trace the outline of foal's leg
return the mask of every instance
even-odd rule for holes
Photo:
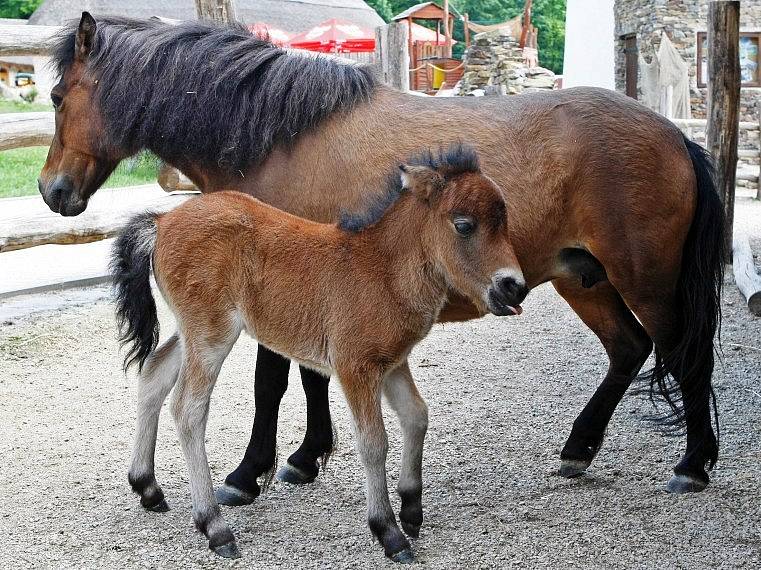
[[[406,361],[386,377],[383,387],[386,399],[399,417],[404,439],[402,462],[397,490],[401,499],[401,508],[399,516],[403,530],[411,537],[418,537],[423,518],[422,505],[422,457],[424,440],[428,424],[428,410],[415,385],[407,361]]]
[[[266,473],[270,473],[274,468],[276,460],[276,444],[278,413],[282,397],[287,389],[290,360],[270,350],[262,345],[258,345],[255,372],[255,416],[250,441],[240,464],[233,472],[228,475],[223,486],[217,489],[216,494],[217,501],[221,504],[232,506],[249,504],[261,493],[257,478]]]
[[[602,444],[607,426],[615,409],[652,350],[652,341],[617,292],[609,282],[601,282],[588,289],[581,287],[580,281],[573,279],[557,279],[552,282],[556,289],[585,323],[600,339],[610,359],[608,372],[592,397],[574,422],[572,431],[561,453],[561,463],[560,474],[566,477],[580,476],[589,466]]]
[[[206,338],[194,343],[186,337],[185,359],[174,395],[173,412],[180,441],[188,465],[193,518],[197,528],[207,536],[210,548],[223,557],[236,558],[240,556],[234,536],[223,518],[215,496],[205,446],[205,434],[211,394],[223,362],[239,334],[240,328],[225,336],[225,340],[213,342]]]
[[[381,409],[380,392],[383,379],[381,373],[370,373],[366,370],[360,372],[350,368],[339,368],[337,372],[354,419],[357,447],[358,452],[366,472],[367,511],[369,527],[383,547],[386,555],[396,562],[409,563],[413,561],[413,555],[409,542],[398,528],[388,495],[385,463],[388,449],[388,442]]]
[[[182,348],[176,334],[171,337],[149,357],[139,377],[137,427],[130,469],[128,473],[128,479],[133,491],[140,495],[141,505],[147,509],[158,512],[164,512],[169,509],[162,491],[155,478],[154,465],[155,449],[160,411],[163,403],[177,380],[182,360]]]
[[[289,457],[286,464],[279,471],[277,476],[279,480],[294,484],[302,484],[311,483],[318,476],[320,466],[317,459],[321,459],[324,468],[334,447],[334,435],[329,406],[328,389],[330,378],[310,369],[301,366],[300,371],[307,407],[307,426],[304,440],[299,449]]]

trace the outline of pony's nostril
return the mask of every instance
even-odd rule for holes
[[[528,289],[524,282],[520,282],[513,277],[501,277],[498,282],[498,288],[501,294],[507,299],[509,304],[518,304],[525,299],[528,292]]]

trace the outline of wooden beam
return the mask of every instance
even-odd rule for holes
[[[31,56],[46,55],[49,51],[52,39],[62,27],[56,26],[18,25],[0,24],[0,56]]]
[[[376,61],[379,65],[383,83],[395,89],[402,91],[408,91],[410,87],[410,56],[408,50],[408,26],[403,22],[392,22],[387,25],[380,26],[375,29],[376,47]]]
[[[14,113],[0,114],[0,151],[31,146],[49,145],[55,133],[55,121],[53,112],[28,112],[26,113]]]
[[[470,38],[469,21],[469,17],[468,13],[464,13],[464,35],[466,48],[470,46]]]
[[[452,33],[450,25],[449,0],[444,0],[444,7],[443,5],[444,14],[445,40],[446,44],[444,52],[445,52],[445,57],[451,58],[452,54]]]
[[[195,0],[196,12],[199,20],[210,20],[223,23],[227,23],[236,21],[237,17],[234,0]]]
[[[739,26],[740,4],[739,0],[723,0],[709,2],[708,29],[708,106],[707,147],[716,160],[716,183],[724,208],[726,219],[725,250],[728,256],[727,263],[731,263],[734,210],[739,118],[740,79],[739,48]]]
[[[746,300],[750,311],[756,316],[761,316],[761,277],[756,271],[752,253],[748,236],[742,232],[734,236],[733,245],[733,272],[735,277],[735,281]]]

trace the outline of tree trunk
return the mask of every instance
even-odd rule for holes
[[[234,0],[195,0],[196,10],[197,15],[200,20],[212,20],[217,22],[226,23],[233,22],[237,19]]]
[[[716,185],[723,203],[726,217],[725,250],[729,258],[724,261],[731,263],[738,137],[740,84],[739,45],[739,24],[740,2],[736,0],[723,0],[709,2],[708,31],[708,107],[707,146],[716,161]]]

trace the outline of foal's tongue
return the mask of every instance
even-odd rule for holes
[[[509,307],[514,311],[514,315],[517,315],[515,316],[522,314],[523,310],[521,306],[522,305],[516,305]]]

